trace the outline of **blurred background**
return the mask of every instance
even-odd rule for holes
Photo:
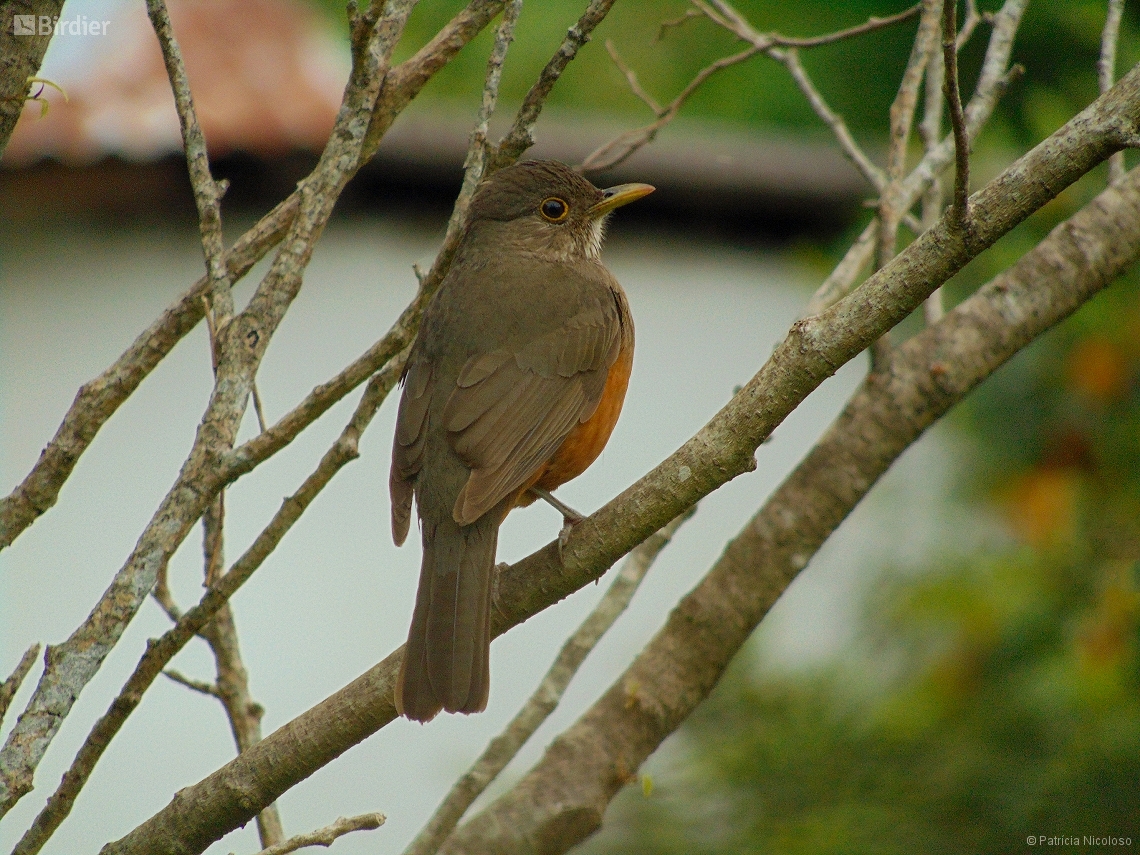
[[[1140,844],[1140,285],[1131,274],[1013,360],[906,454],[796,580],[704,706],[642,769],[642,781],[620,795],[586,852],[1005,852],[1025,850],[1027,835],[1124,836]],[[690,437],[756,370],[869,217],[864,187],[779,65],[760,57],[714,76],[655,143],[595,182],[650,181],[659,191],[614,218],[604,257],[629,293],[638,327],[638,356],[625,413],[603,458],[561,494],[584,512],[597,508]],[[203,268],[170,90],[141,3],[69,0],[62,17],[110,21],[106,36],[56,36],[41,74],[68,91],[26,111],[0,166],[0,477],[7,492],[25,476],[82,383],[101,372]],[[491,41],[485,32],[423,90],[346,193],[258,379],[271,421],[381,336],[414,292],[413,263],[430,264],[456,192]],[[361,459],[344,470],[233,602],[247,666],[268,733],[352,679],[405,639],[418,567],[418,545],[395,550],[388,539],[386,480],[394,400],[365,434]],[[211,389],[206,329],[194,331],[105,426],[51,510],[0,555],[0,671],[7,675],[29,643],[62,641],[95,603],[175,476]],[[223,206],[230,240],[287,194],[313,164],[332,122],[348,68],[342,6],[330,0],[170,1],[216,173],[233,183]],[[399,852],[469,762],[537,684],[561,642],[602,593],[584,590],[494,644],[492,704],[483,716],[391,725],[281,799],[286,832],[299,833],[344,815],[379,809],[390,816],[386,828],[341,839],[333,852]],[[658,562],[627,614],[589,660],[558,711],[504,775],[501,792],[615,678],[840,409],[866,369],[858,358],[813,394],[758,453],[759,469],[712,495]],[[738,47],[706,20],[660,29],[685,14],[684,2],[619,3],[555,88],[532,155],[576,162],[618,133],[653,120],[603,49],[608,38],[659,102],[668,102],[703,66]],[[217,701],[159,682],[116,740],[46,853],[88,852],[122,835],[233,755],[227,726]],[[1005,96],[974,152],[975,187],[1093,100],[1104,2],[1031,1],[1013,52],[1027,73]],[[911,22],[801,55],[820,89],[870,152],[882,152],[887,114],[915,32]],[[0,846],[13,846],[136,661],[146,640],[169,625],[149,602],[68,719],[37,774],[36,789],[0,825]],[[352,412],[354,395],[227,495],[227,556],[232,562],[314,465]],[[504,72],[497,127],[502,129],[582,4],[547,0],[525,7]],[[1099,168],[970,265],[947,288],[948,307],[1007,266],[1105,186]],[[736,6],[758,29],[813,36],[905,9],[904,2],[741,1]],[[514,514],[501,533],[500,560],[515,560],[552,539],[560,522],[553,510],[536,507]],[[464,4],[440,0],[416,8],[396,59],[408,57]],[[183,608],[200,596],[200,539],[195,532],[171,562],[171,585]],[[1140,10],[1127,4],[1117,60],[1118,77],[1140,59]],[[173,666],[202,680],[214,673],[205,645],[189,645]],[[989,34],[984,23],[962,56],[964,91],[969,92]],[[221,841],[211,852],[256,851],[252,826]],[[39,672],[34,670],[12,708],[25,704]],[[262,265],[237,287],[248,298]],[[896,339],[920,329],[911,318]]]

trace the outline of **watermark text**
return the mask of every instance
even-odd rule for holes
[[[106,36],[109,22],[89,19],[86,15],[80,15],[70,18],[64,18],[59,16],[13,15],[12,30],[14,36],[54,36],[58,35],[75,36]]]
[[[1030,846],[1057,847],[1131,847],[1132,843],[1131,837],[1114,835],[1058,835],[1043,834],[1039,835],[1028,835],[1025,842]]]

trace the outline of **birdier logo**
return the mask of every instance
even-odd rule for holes
[[[85,14],[70,18],[63,18],[59,16],[13,15],[12,34],[18,36],[31,36],[66,35],[85,36],[106,35],[109,21],[98,21],[89,19]]]

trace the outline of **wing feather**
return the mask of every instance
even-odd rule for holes
[[[462,525],[473,522],[526,482],[551,457],[576,425],[589,419],[598,407],[610,367],[617,360],[623,327],[615,303],[602,301],[573,317],[558,329],[536,338],[512,353],[501,350],[472,357],[465,365],[443,411],[452,448],[473,471],[457,499],[452,516]]]
[[[404,387],[398,412],[389,482],[393,540],[398,545],[402,545],[408,535],[414,490],[412,480],[422,465],[427,434],[426,425],[431,396],[430,391],[433,372],[430,363],[425,360],[413,360],[409,364],[404,380]]]

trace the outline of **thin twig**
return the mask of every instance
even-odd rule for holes
[[[561,45],[543,69],[538,78],[528,91],[510,129],[500,141],[489,166],[489,173],[515,162],[534,142],[533,130],[544,104],[554,85],[581,48],[590,38],[593,31],[607,15],[616,0],[592,0],[575,24],[569,29]]]
[[[172,681],[181,685],[193,691],[212,697],[219,698],[220,694],[215,684],[191,678],[174,669],[166,669],[161,673]]]
[[[660,553],[669,543],[680,526],[695,514],[696,505],[673,520],[630,552],[613,582],[596,606],[564,644],[554,662],[534,692],[503,731],[491,741],[476,762],[455,784],[423,829],[406,849],[403,855],[434,855],[471,805],[510,762],[538,728],[556,708],[569,684],[588,655],[627,607],[640,584]]]
[[[936,51],[939,29],[940,0],[924,0],[920,22],[898,90],[889,110],[889,138],[885,184],[880,191],[878,209],[880,228],[875,257],[875,269],[882,269],[897,253],[899,226],[910,209],[897,198],[906,169],[906,164],[922,80],[932,54]],[[871,367],[873,371],[889,363],[892,336],[888,330],[870,349]]]
[[[208,643],[215,660],[216,672],[215,691],[224,709],[238,752],[245,751],[262,740],[261,723],[265,709],[253,699],[249,687],[248,673],[243,664],[235,621],[231,604],[227,601],[198,633]],[[277,804],[274,802],[262,809],[256,819],[260,842],[264,849],[283,842],[285,835]]]
[[[605,43],[606,50],[614,63],[623,74],[632,93],[650,108],[659,119],[665,111],[657,102],[641,85],[636,74],[623,60],[612,41],[608,38]]]
[[[287,855],[302,848],[317,846],[328,847],[340,837],[356,831],[377,829],[387,821],[384,814],[376,812],[350,817],[341,817],[328,826],[303,834],[295,836],[278,844],[262,850],[256,855]]]
[[[620,164],[641,148],[655,139],[660,130],[673,120],[689,97],[700,88],[708,78],[721,70],[745,61],[760,52],[758,48],[750,47],[736,54],[719,59],[700,71],[671,103],[662,110],[655,121],[646,126],[623,133],[594,151],[577,168],[583,172],[600,171]]]
[[[956,47],[959,52],[967,44],[977,26],[983,21],[983,16],[980,12],[977,6],[976,0],[965,0],[965,16],[956,37]]]
[[[1097,64],[1099,90],[1102,94],[1113,86],[1118,39],[1125,0],[1108,0],[1106,19],[1102,32],[1100,54]],[[1124,150],[1112,155],[1109,159],[1109,183],[1116,183],[1122,179],[1126,171]]]
[[[922,80],[931,55],[935,48],[939,29],[939,0],[923,0],[923,12],[913,46],[895,98],[889,110],[890,121],[889,145],[887,163],[887,174],[889,182],[894,186],[905,174],[907,154]],[[893,256],[893,250],[886,258],[880,257],[879,262],[880,266]],[[891,212],[891,218],[897,222],[901,212]]]
[[[872,16],[862,24],[819,36],[802,38],[785,36],[778,33],[759,33],[725,0],[708,0],[708,5],[702,0],[691,0],[693,4],[718,24],[732,30],[743,40],[755,44],[765,51],[768,47],[811,48],[831,44],[901,23],[918,15],[922,8],[922,1],[895,15],[883,17]],[[713,6],[718,14],[710,16],[708,6]]]
[[[846,252],[843,258],[812,296],[803,313],[802,318],[818,314],[851,292],[863,272],[870,269],[878,239],[879,220],[876,218],[871,220],[859,237]]]
[[[942,51],[933,51],[928,64],[924,93],[924,109],[923,118],[919,125],[919,133],[923,143],[925,153],[929,153],[941,140],[942,114],[945,106],[944,101],[943,81],[945,69]],[[924,231],[934,225],[943,212],[943,190],[941,178],[935,177],[922,196],[920,229]],[[937,323],[945,313],[942,298],[943,290],[940,285],[923,304],[924,319],[927,325]],[[967,24],[971,15],[978,17],[974,2],[968,2]],[[967,28],[964,23],[962,33]]]
[[[1,725],[12,700],[30,671],[39,655],[41,648],[40,643],[35,643],[28,648],[12,673],[0,686],[0,723]]]
[[[673,19],[668,19],[662,22],[655,37],[655,41],[661,41],[668,30],[681,27],[695,18],[703,17],[702,13],[695,9],[686,9],[684,13],[677,18]]]
[[[267,430],[265,417],[261,399],[257,385],[255,380],[251,385],[251,392],[256,416],[260,432],[263,433]]]
[[[956,17],[956,0],[943,0],[942,26],[943,30],[942,44],[943,48],[945,98],[949,111],[955,146],[955,179],[951,211],[961,224],[966,221],[969,189],[969,152],[970,144],[959,89],[957,62]]]
[[[446,275],[464,229],[467,210],[476,188],[485,175],[492,153],[487,138],[489,122],[496,108],[502,69],[522,6],[522,0],[510,0],[504,9],[503,17],[496,31],[495,41],[488,60],[478,118],[470,136],[464,163],[464,178],[446,229],[444,241],[429,272],[420,281],[420,291],[416,300],[427,299]]]
[[[176,623],[183,617],[183,612],[174,600],[168,584],[169,567],[165,565],[159,570],[154,588],[150,594],[171,621]]]
[[[222,232],[220,202],[228,186],[226,181],[215,182],[211,174],[206,143],[198,121],[181,52],[174,35],[165,0],[146,0],[147,11],[160,44],[180,123],[189,173],[198,213],[202,244],[210,287],[212,319],[217,329],[225,326],[233,316],[234,306]]]
[[[842,117],[831,109],[799,61],[798,53],[794,50],[779,51],[770,51],[769,54],[785,65],[800,91],[807,99],[814,112],[831,130],[844,153],[871,185],[880,193],[886,185],[886,177],[882,170],[872,162],[855,140]]]
[[[216,674],[211,693],[221,701],[239,754],[261,740],[261,725],[264,709],[250,694],[248,673],[243,664],[235,619],[230,603],[226,602],[218,610],[213,619],[199,630],[198,634],[208,645],[214,658]],[[202,518],[203,534],[204,583],[208,589],[224,573],[224,539],[225,493],[221,492]],[[266,848],[281,843],[285,836],[278,809],[275,803],[265,807],[256,818],[261,847]]]

